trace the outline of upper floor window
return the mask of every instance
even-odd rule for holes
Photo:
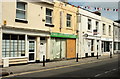
[[[118,28],[116,26],[114,31],[115,33],[116,38],[118,35]]]
[[[92,30],[92,28],[91,19],[88,19],[88,30]]]
[[[103,24],[103,35],[107,34],[105,32],[105,24]]]
[[[26,18],[26,3],[24,2],[17,1],[16,12],[16,17],[17,19],[21,19],[25,20]]]
[[[109,36],[111,36],[111,26],[109,24]]]
[[[52,14],[53,10],[46,8],[46,23],[48,24],[52,24]]]
[[[71,19],[72,15],[68,14],[67,15],[67,20],[66,24],[67,22],[67,27],[71,27]]]
[[[99,27],[99,23],[100,22],[96,21],[96,29],[98,33]]]

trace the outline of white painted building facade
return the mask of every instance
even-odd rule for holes
[[[110,54],[112,52],[113,55],[113,48],[112,50],[113,46],[113,22],[115,22],[111,20],[104,17],[102,17],[102,18],[101,22],[102,20],[101,25],[101,33],[102,31],[101,35],[101,39],[102,43],[101,42],[102,48],[102,52],[103,56],[105,54]]]
[[[14,2],[2,2],[2,5],[0,13],[0,55],[2,59],[1,64],[3,64],[4,67],[13,64],[19,64],[31,62],[36,62],[43,61],[43,55],[45,55],[46,59],[49,59],[50,45],[50,27],[54,25],[53,24],[50,19],[46,19],[53,16],[52,11],[53,13],[53,6],[54,6],[52,2],[30,2],[23,0],[16,2],[16,0],[12,1]],[[1,7],[1,3],[0,5]],[[2,16],[1,15],[2,12]],[[1,18],[2,17],[2,20]]]
[[[114,48],[114,53],[116,53],[120,52],[120,24],[116,22],[114,22],[113,26],[114,26],[113,30],[114,28],[114,47],[113,50]]]
[[[114,26],[113,25],[114,21],[98,15],[93,13],[79,8],[78,11],[78,38],[77,43],[78,41],[77,45],[79,50],[77,50],[78,53],[80,58],[84,57],[95,56],[99,55],[98,56],[106,55],[106,54],[108,55],[113,54],[114,50],[114,48],[116,44],[116,50],[119,50],[119,30],[117,29],[118,30],[113,30]],[[112,41],[114,41],[118,42],[114,45],[114,42]],[[117,23],[117,27],[114,28],[118,28],[119,23],[118,25]],[[115,35],[115,40],[113,39],[114,35]],[[114,31],[117,34],[114,34],[113,36]]]
[[[100,49],[101,45],[101,29],[100,31],[101,27],[100,28],[101,24],[101,16],[95,14],[88,11],[82,10],[84,9],[79,9],[78,18],[79,22],[78,20],[78,32],[79,30],[78,35],[78,41],[79,39],[78,43],[79,41],[78,48],[79,46],[78,54],[79,52],[79,57],[80,57],[96,56],[98,51],[98,55],[101,55],[101,47]],[[97,34],[96,36],[95,33],[97,33]],[[96,31],[97,29],[97,32]]]

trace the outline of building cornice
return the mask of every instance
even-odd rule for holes
[[[50,33],[49,29],[48,31],[46,30],[33,29],[25,28],[21,28],[8,26],[2,25],[1,29],[2,28],[3,29],[7,29],[20,30],[28,31],[41,32]]]

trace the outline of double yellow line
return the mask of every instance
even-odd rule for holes
[[[30,71],[16,74],[13,74],[8,76],[2,77],[4,78],[17,76],[22,75],[29,74],[33,73],[40,72],[48,71],[58,69],[71,67],[80,65],[93,63],[99,62],[105,60],[110,60],[108,59],[102,59],[104,60],[99,60],[85,63],[79,63],[78,61],[78,64],[68,65],[69,66],[64,66],[53,68],[46,69],[34,71]]]

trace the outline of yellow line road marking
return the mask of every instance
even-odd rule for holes
[[[94,61],[85,63],[80,63],[71,65],[65,66],[54,68],[47,69],[34,71],[30,71],[21,73],[11,75],[3,77],[4,78],[8,77],[12,77],[22,75],[33,73],[40,72],[48,71],[58,69],[70,67],[76,66],[80,65],[93,63],[102,61],[104,60],[96,60],[98,61]],[[103,59],[106,60],[110,60],[108,59]]]

